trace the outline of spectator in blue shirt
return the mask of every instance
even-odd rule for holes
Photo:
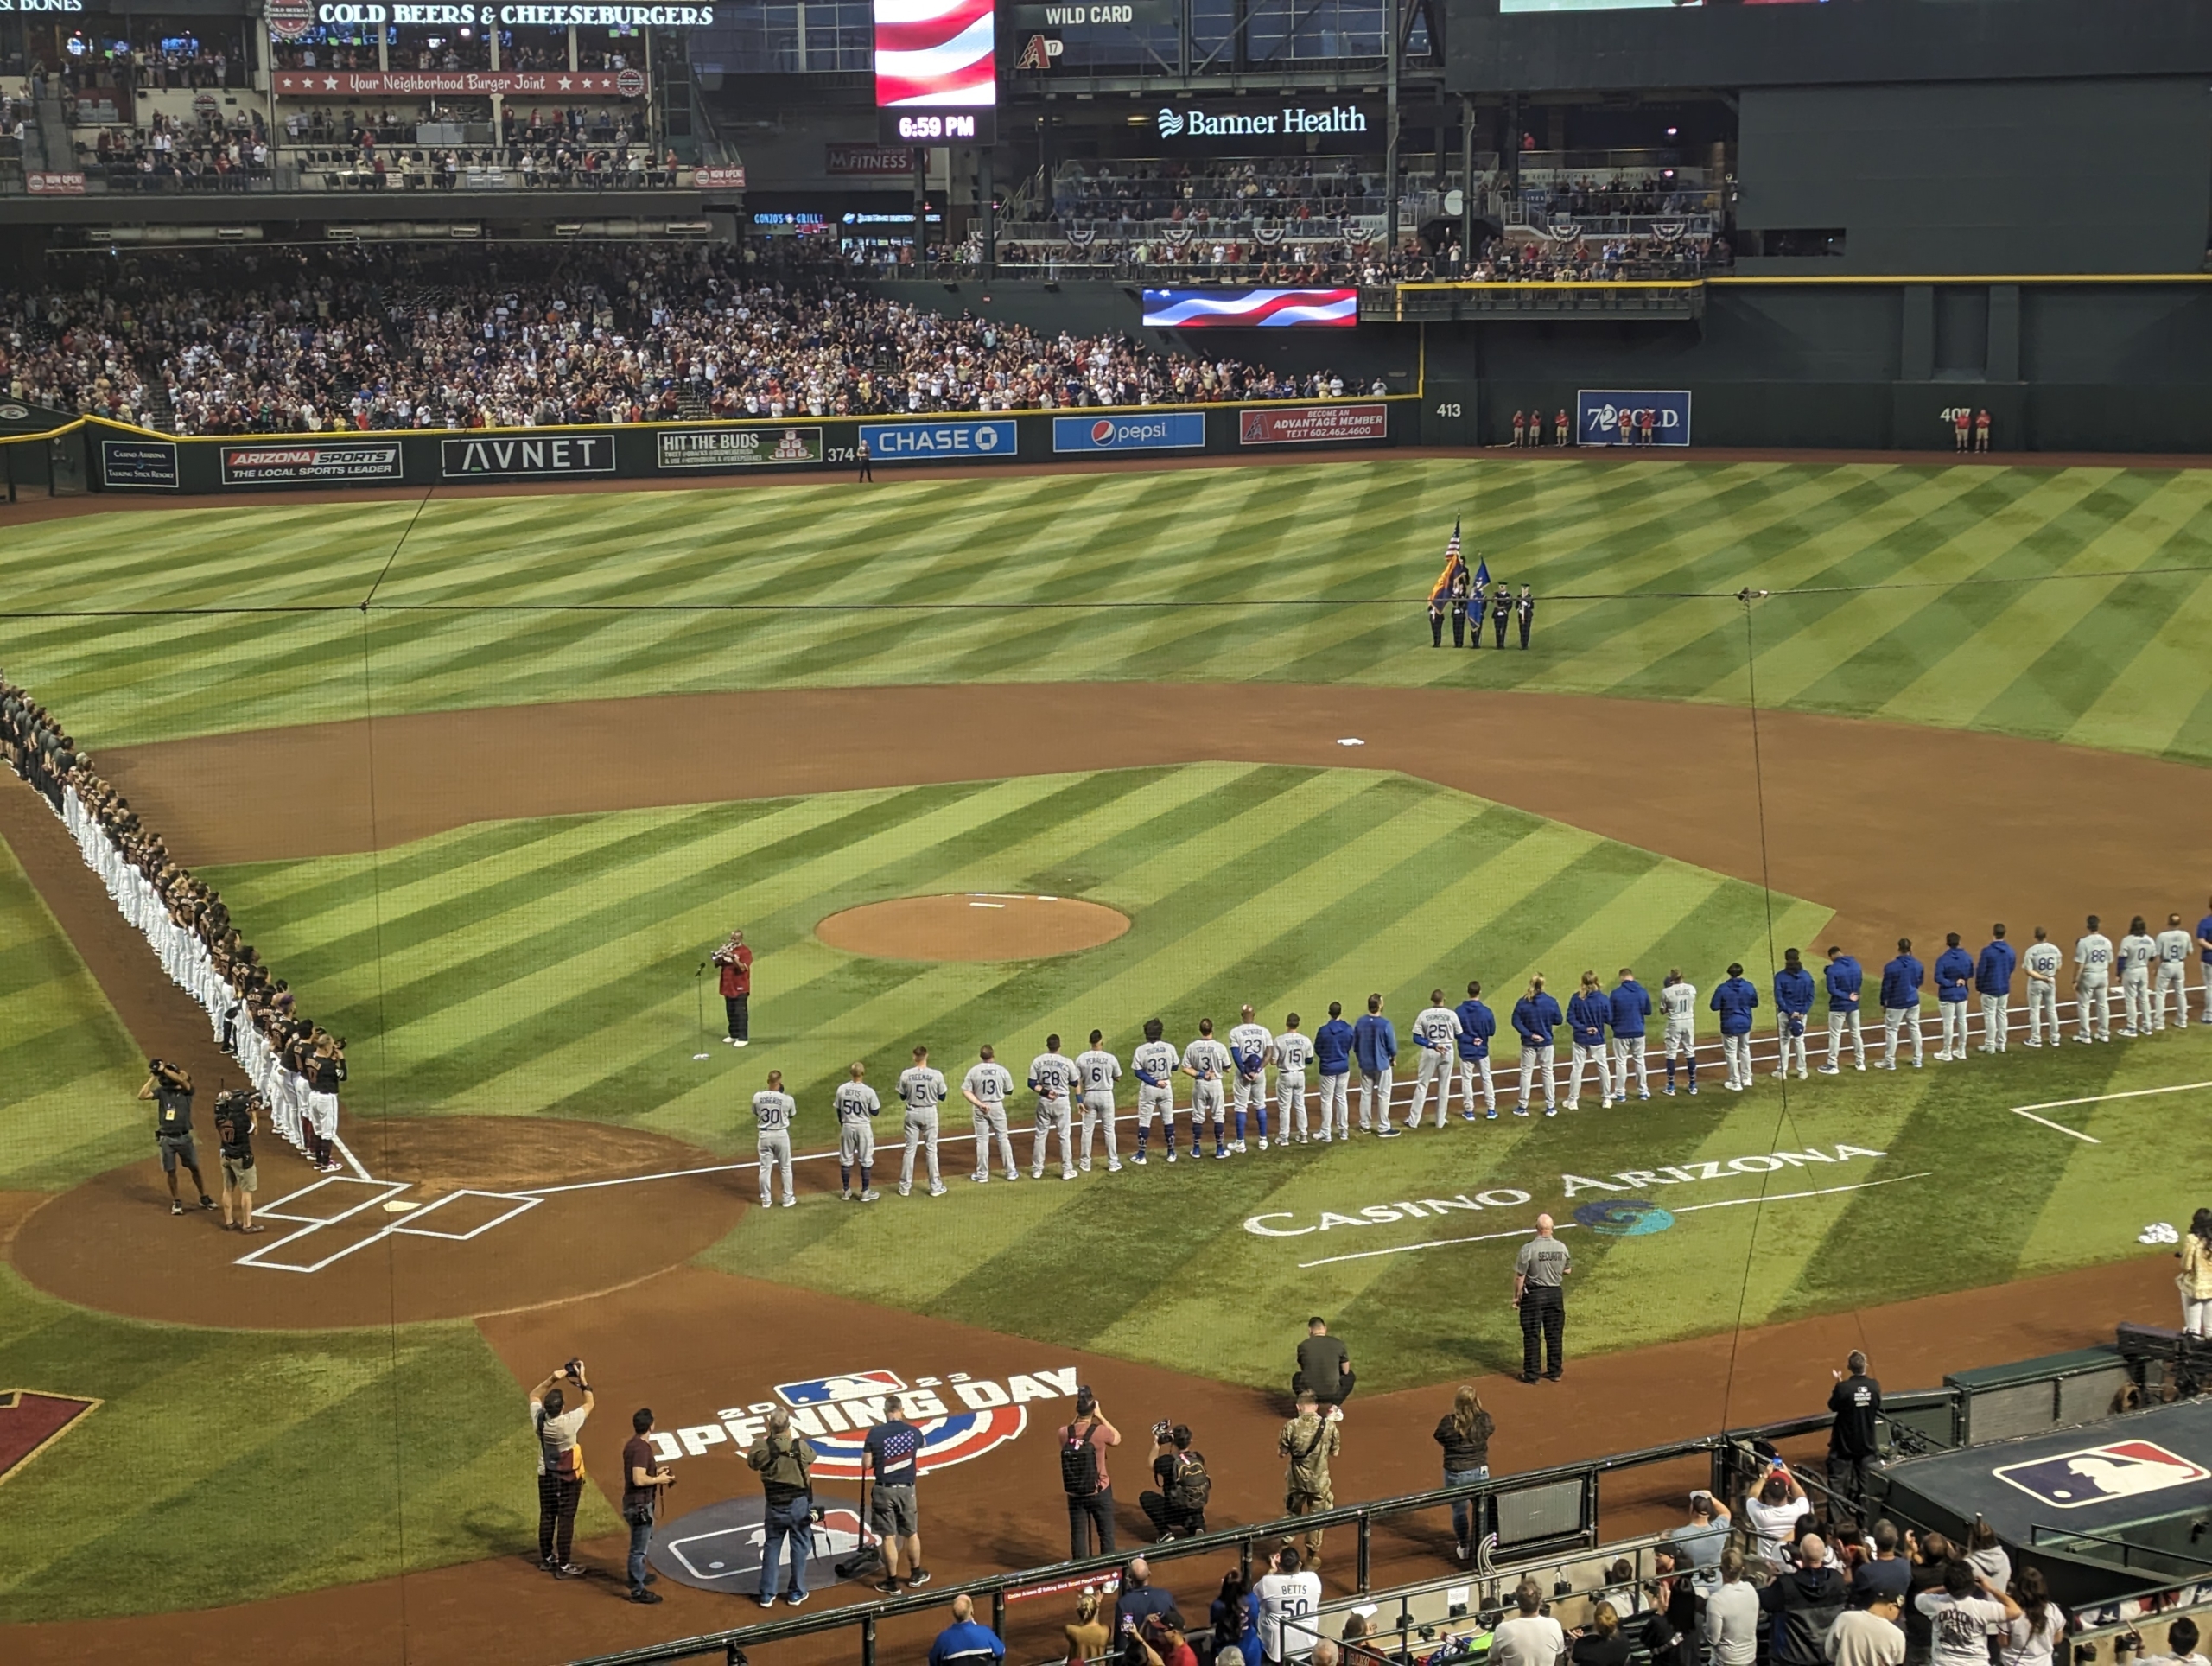
[[[1978,956],[1975,971],[1975,989],[1980,994],[1985,1039],[1980,1049],[1985,1054],[2005,1052],[2009,1029],[2009,996],[2017,964],[2016,952],[2005,939],[2006,928],[2001,922],[1993,925],[1993,938]]]
[[[1859,961],[1834,944],[1827,951],[1824,976],[1828,999],[1829,1046],[1827,1061],[1820,1069],[1821,1074],[1838,1075],[1842,1038],[1848,1030],[1859,1071],[1867,1069],[1859,1008],[1864,975]]]
[[[1546,991],[1544,974],[1535,974],[1523,997],[1515,1004],[1511,1023],[1520,1040],[1520,1085],[1516,1116],[1529,1116],[1531,1084],[1541,1069],[1547,1116],[1555,1116],[1556,1072],[1554,1067],[1554,1031],[1564,1021],[1558,1002]]]
[[[1005,1644],[992,1630],[975,1621],[973,1599],[964,1593],[953,1599],[952,1624],[938,1635],[928,1654],[929,1666],[991,1666],[1005,1658]]]
[[[1960,932],[1948,933],[1945,951],[1938,957],[1933,970],[1937,992],[1939,1019],[1939,1049],[1936,1056],[1939,1061],[1964,1060],[1967,1052],[1968,1023],[1967,1001],[1975,970],[1975,958],[1962,948]]]
[[[1651,1098],[1646,1060],[1646,1027],[1654,1008],[1648,990],[1637,981],[1632,968],[1620,968],[1618,985],[1610,997],[1612,1017],[1616,1099],[1627,1099],[1630,1069],[1634,1069],[1639,1101]]]
[[[1779,1080],[1786,1076],[1793,1065],[1799,1080],[1808,1078],[1805,1033],[1815,996],[1812,976],[1802,968],[1800,950],[1793,947],[1785,951],[1785,966],[1773,976],[1773,987],[1780,1051],[1774,1076]]]
[[[1756,988],[1743,977],[1741,963],[1731,963],[1726,980],[1713,991],[1709,1002],[1710,1009],[1719,1014],[1729,1091],[1740,1092],[1752,1084],[1750,1037],[1753,1012],[1760,1003]]]
[[[1474,1098],[1475,1084],[1479,1077],[1486,1118],[1495,1120],[1497,1116],[1490,1048],[1497,1029],[1494,1014],[1479,998],[1482,986],[1478,980],[1467,984],[1467,998],[1456,1009],[1462,1027],[1458,1041],[1460,1080],[1465,1091],[1464,1119],[1475,1121]]]
[[[1331,1002],[1328,1020],[1313,1035],[1315,1058],[1320,1088],[1320,1143],[1349,1138],[1349,1076],[1355,1030],[1342,1020],[1341,1002]]]
[[[1911,953],[1911,939],[1901,937],[1897,941],[1898,954],[1884,967],[1880,988],[1885,1039],[1885,1058],[1876,1068],[1895,1071],[1900,1030],[1909,1025],[1915,1069],[1922,1068],[1923,1040],[1919,1000],[1925,976],[1923,966]]]
[[[1611,1005],[1594,970],[1581,974],[1580,989],[1568,1002],[1567,1020],[1572,1042],[1572,1060],[1566,1107],[1570,1110],[1578,1109],[1585,1065],[1594,1065],[1601,1095],[1601,1109],[1609,1109],[1613,1102],[1612,1084],[1606,1041],[1612,1018]]]
[[[1361,1126],[1363,1131],[1371,1129],[1382,1137],[1395,1137],[1398,1131],[1390,1124],[1391,1073],[1398,1049],[1391,1021],[1382,1016],[1383,997],[1377,992],[1368,998],[1366,1013],[1353,1027],[1353,1052],[1362,1077]]]

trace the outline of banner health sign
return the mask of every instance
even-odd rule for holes
[[[1013,420],[862,423],[859,437],[868,447],[872,458],[876,461],[982,460],[1012,459],[1017,452],[1017,425]]]
[[[1162,413],[1137,416],[1064,416],[1053,419],[1053,448],[1056,454],[1147,450],[1174,448],[1202,449],[1205,442],[1205,423],[1203,413]]]
[[[1586,446],[1643,443],[1643,417],[1647,411],[1653,416],[1651,442],[1656,445],[1688,446],[1691,435],[1691,393],[1687,391],[1579,391],[1577,396],[1577,443]],[[1630,435],[1624,439],[1620,423],[1624,414],[1630,419]]]

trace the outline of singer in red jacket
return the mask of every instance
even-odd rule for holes
[[[741,931],[733,931],[726,943],[712,955],[712,961],[719,969],[719,988],[725,1002],[728,1021],[727,1044],[742,1048],[749,1044],[749,1003],[751,970],[753,957]]]

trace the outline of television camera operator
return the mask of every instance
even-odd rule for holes
[[[1204,1455],[1192,1447],[1192,1434],[1188,1426],[1160,1419],[1153,1427],[1152,1468],[1156,1488],[1141,1492],[1139,1504],[1154,1526],[1159,1541],[1198,1536],[1207,1531],[1205,1513],[1212,1486]]]

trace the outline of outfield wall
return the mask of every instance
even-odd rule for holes
[[[874,464],[886,474],[940,465],[1039,464],[1109,457],[1269,456],[1309,449],[1408,445],[1420,439],[1419,399],[1409,394],[1308,402],[872,419],[805,417],[513,429],[334,432],[307,436],[174,436],[94,420],[83,428],[97,490],[151,495],[382,486],[418,487],[485,483],[696,480],[734,474],[841,475],[856,468],[860,440],[868,438]]]

